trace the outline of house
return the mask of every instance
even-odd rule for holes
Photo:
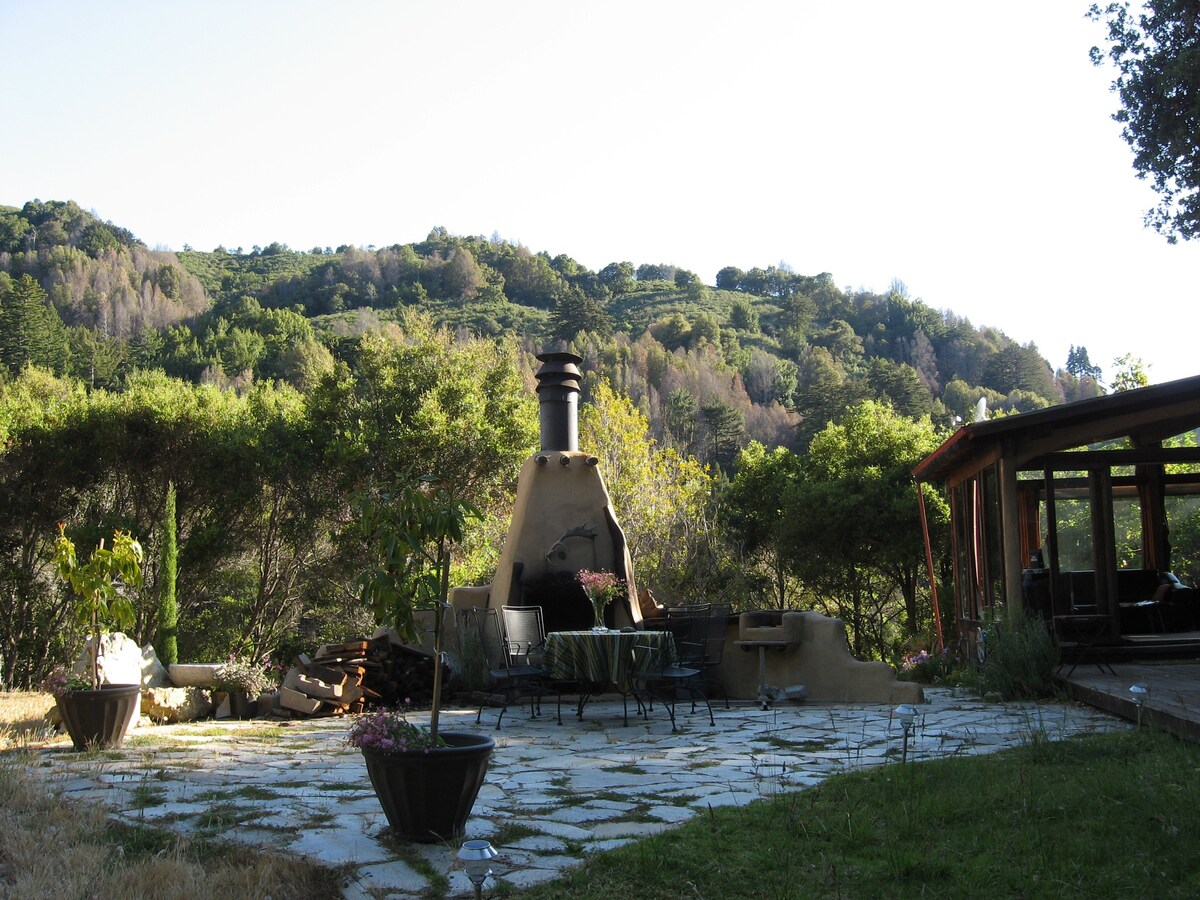
[[[1191,433],[1200,427],[1200,375],[1181,380],[962,426],[914,470],[915,481],[943,484],[948,493],[952,514],[953,602],[962,650],[976,657],[980,630],[987,614],[998,607],[1019,605],[1046,620],[1063,642],[1127,653],[1189,647],[1200,653],[1200,593],[1189,586],[1200,573],[1200,452]]]

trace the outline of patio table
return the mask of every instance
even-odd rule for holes
[[[672,633],[665,631],[588,631],[551,632],[547,634],[542,665],[551,681],[579,683],[580,697],[576,715],[581,719],[586,699],[612,690],[625,695],[630,691],[630,673],[635,645],[650,648],[652,666],[676,666],[678,659]]]

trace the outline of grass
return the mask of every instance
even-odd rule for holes
[[[1200,857],[1193,853],[1200,833],[1200,747],[1145,729],[1051,741],[1042,719],[1031,717],[1022,747],[1000,753],[854,771],[802,792],[776,794],[741,808],[715,808],[681,826],[609,852],[585,855],[583,845],[572,841],[563,854],[581,856],[581,866],[555,882],[520,889],[498,882],[494,894],[539,898],[676,898],[929,896],[1130,897],[1200,897]],[[164,829],[112,824],[98,806],[67,806],[26,775],[22,767],[35,761],[18,742],[0,757],[0,897],[48,896],[195,897],[336,897],[339,874],[304,862],[223,844],[218,833],[246,815],[226,796],[209,810],[208,831],[185,838]],[[412,848],[404,859],[433,879],[430,897],[446,892],[446,881]],[[7,735],[40,734],[40,713],[11,713],[0,722],[35,721],[20,733],[9,724]],[[496,838],[500,845],[532,834],[516,826]],[[146,783],[142,799],[148,807],[155,802],[154,784]],[[642,771],[628,764],[609,771]]]
[[[562,880],[521,891],[523,898],[674,898],[927,896],[1118,897],[1136,896],[1183,897],[1200,896],[1200,859],[1194,852],[1200,829],[1200,747],[1148,730],[1033,743],[1006,752],[907,765],[895,764],[836,777],[811,790],[779,795],[744,807],[715,809],[677,829],[591,858]]]
[[[0,692],[0,750],[27,745],[29,741],[39,738],[45,729],[45,716],[54,705],[53,696],[47,693],[35,692]]]
[[[203,838],[189,840],[164,829],[109,823],[104,806],[68,804],[26,774],[21,764],[27,761],[19,750],[0,754],[0,898],[49,897],[119,897],[123,900],[213,900],[282,897],[317,900],[340,895],[341,874],[300,859],[285,858]]]

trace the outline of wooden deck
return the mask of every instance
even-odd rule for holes
[[[1068,678],[1069,665],[1062,670],[1064,684],[1071,696],[1080,701],[1134,721],[1138,718],[1138,710],[1129,691],[1130,685],[1143,682],[1151,692],[1142,712],[1142,722],[1200,744],[1200,661],[1142,661],[1137,662],[1114,662],[1101,665],[1093,662],[1080,662]]]

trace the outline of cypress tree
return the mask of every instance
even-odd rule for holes
[[[158,610],[156,653],[164,666],[178,662],[176,582],[177,568],[176,493],[173,482],[168,482],[162,529],[163,536],[160,599]]]

